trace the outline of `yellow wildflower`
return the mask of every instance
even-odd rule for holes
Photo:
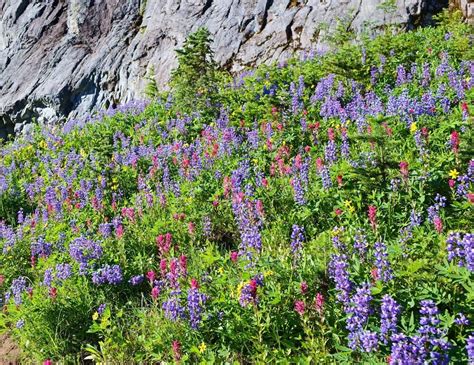
[[[221,276],[224,272],[223,268],[221,266],[218,270],[219,274],[221,274]]]
[[[355,211],[355,209],[350,200],[346,200],[345,202],[344,200],[344,204],[350,213],[356,212]]]
[[[417,130],[417,126],[415,122],[414,122],[412,123],[411,123],[410,127],[410,131],[411,133],[415,133]]]
[[[334,228],[336,229],[332,230],[331,234],[334,236],[338,236],[342,231],[342,229],[340,228],[336,228],[338,229]]]
[[[245,284],[245,282],[240,282],[237,288],[237,296],[240,297],[241,292]]]
[[[454,169],[449,172],[449,176],[453,179],[455,179],[459,176],[459,172],[455,169]]]
[[[205,343],[203,342],[199,345],[199,349],[200,353],[204,353],[206,351],[207,347]]]
[[[273,271],[269,270],[264,273],[264,277],[266,277],[270,276],[274,274]]]
[[[92,318],[95,322],[99,317],[99,316],[98,312],[95,312],[92,316]]]

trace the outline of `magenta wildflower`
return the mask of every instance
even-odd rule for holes
[[[375,231],[376,229],[377,223],[376,221],[377,209],[375,206],[371,205],[368,208],[368,215],[369,221],[373,230]]]
[[[436,230],[439,234],[441,234],[443,229],[443,224],[442,219],[438,216],[436,216],[433,220],[434,225]]]
[[[179,264],[180,272],[182,276],[186,276],[187,274],[187,258],[185,255],[181,255],[179,259]]]
[[[238,252],[236,251],[232,251],[230,254],[230,260],[235,263],[236,261],[237,263],[238,257]]]
[[[155,300],[156,300],[159,295],[160,291],[158,287],[154,286],[156,287],[153,287],[151,291],[151,295],[154,301]]]
[[[181,344],[179,341],[175,340],[174,340],[172,344],[173,357],[176,362],[180,361],[182,356],[181,351]]]
[[[163,259],[160,260],[160,266],[161,274],[164,278],[166,275],[167,269],[168,263],[167,265],[167,260],[163,258]]]
[[[451,134],[450,137],[450,141],[451,147],[454,153],[457,154],[459,149],[459,134],[458,132],[454,130]]]
[[[318,313],[321,316],[323,312],[325,300],[324,296],[320,293],[317,293],[315,298],[314,305],[315,309]]]
[[[172,236],[169,232],[164,235],[163,234],[156,237],[156,242],[159,250],[162,255],[164,255],[168,253],[171,247],[172,241]]]
[[[300,291],[302,295],[303,293],[303,295],[307,293],[308,289],[308,283],[307,285],[306,281],[302,281],[300,284]]]
[[[146,273],[146,276],[150,283],[153,284],[154,279],[155,281],[155,276],[156,276],[154,271],[151,270]]]
[[[400,171],[400,172],[404,180],[406,181],[408,178],[409,171],[408,170],[408,162],[404,161],[403,161],[399,163]]]
[[[305,313],[305,303],[302,301],[301,300],[297,300],[296,302],[295,300],[294,307],[295,311],[301,316]]]

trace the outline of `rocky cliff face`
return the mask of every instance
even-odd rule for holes
[[[405,24],[409,27],[417,23],[427,23],[432,15],[447,5],[447,0],[397,0],[397,10],[388,14],[378,8],[381,0],[103,0],[1,0],[0,5],[0,136],[34,118],[53,121],[57,118],[78,115],[100,107],[105,107],[141,97],[145,82],[144,77],[153,65],[158,83],[163,86],[176,63],[174,49],[180,46],[188,34],[201,26],[207,26],[214,37],[214,46],[217,62],[235,72],[247,66],[287,59],[294,51],[313,48],[318,42],[318,30],[322,23],[334,24],[338,17],[347,17],[352,28],[359,29],[364,22]]]

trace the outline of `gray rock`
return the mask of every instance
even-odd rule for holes
[[[338,17],[349,18],[351,28],[359,31],[367,20],[375,24],[394,23],[408,26],[429,21],[431,15],[447,5],[447,0],[397,0],[397,10],[387,15],[379,8],[380,0],[105,0],[98,1],[88,0],[3,0],[0,5],[0,134],[12,133],[15,124],[36,119],[43,122],[61,117],[74,117],[98,108],[108,107],[142,97],[149,68],[154,67],[158,84],[164,88],[176,61],[174,50],[182,44],[188,34],[201,26],[207,26],[213,35],[216,60],[230,70],[236,72],[248,66],[286,60],[296,51],[309,49],[319,45],[318,30],[323,22],[333,26]]]

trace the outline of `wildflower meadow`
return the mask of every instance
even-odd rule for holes
[[[0,325],[0,332],[6,332],[21,347],[23,363],[104,363],[353,364],[474,364],[474,133],[474,57],[471,27],[444,13],[437,26],[401,33],[387,32],[350,41],[340,41],[328,50],[302,52],[286,63],[258,67],[232,77],[218,70],[201,83],[175,82],[178,91],[155,93],[149,100],[131,102],[60,124],[38,125],[0,146]],[[194,71],[183,67],[176,74]]]

